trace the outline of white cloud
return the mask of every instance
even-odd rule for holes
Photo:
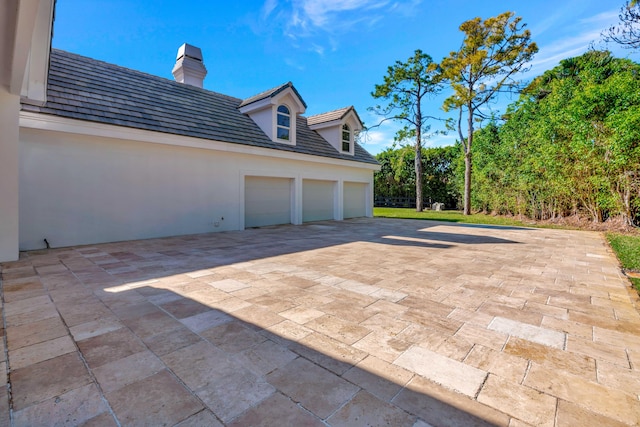
[[[618,21],[618,10],[611,10],[588,17],[575,22],[571,25],[568,32],[572,35],[562,38],[556,39],[550,42],[539,45],[540,49],[534,60],[531,64],[531,68],[523,77],[532,77],[540,74],[549,69],[554,67],[563,59],[576,56],[586,52],[593,45],[601,41],[601,32]]]
[[[269,16],[274,10],[278,4],[277,0],[266,0],[262,8],[262,12],[261,14],[263,18],[265,18]]]
[[[445,146],[454,145],[457,140],[458,140],[457,133],[453,132],[449,132],[448,134],[437,134],[433,135],[423,143],[425,147],[441,147]]]
[[[285,57],[284,60],[285,64],[300,71],[304,71],[305,70],[305,66],[301,64],[294,59],[293,58]]]
[[[361,142],[368,146],[374,146],[387,147],[393,145],[393,135],[389,135],[389,133],[382,131],[372,130],[362,132],[361,137]]]
[[[312,43],[311,46],[312,50],[318,54],[318,55],[323,56],[325,51],[325,47],[320,45],[316,43]]]
[[[575,10],[580,8],[584,4],[584,0],[573,0],[571,1],[567,1],[559,2],[553,9],[548,11],[549,13],[545,18],[534,25],[530,27],[531,32],[534,39],[538,38],[550,29],[556,30],[566,24],[563,20],[575,13]]]
[[[374,155],[386,150],[394,145],[394,135],[399,126],[393,124],[385,128],[375,128],[369,131],[363,133],[362,138],[360,142],[368,151]],[[425,147],[441,147],[455,144],[455,143],[458,138],[454,132],[450,132],[447,134],[434,134],[424,140],[422,145]]]
[[[290,0],[278,2],[277,0],[265,0],[262,9],[261,17],[264,25],[281,29],[286,37],[293,40],[306,39],[313,39],[312,43],[302,44],[298,47],[305,47],[310,51],[322,55],[328,50],[335,51],[337,47],[334,35],[348,33],[357,29],[361,30],[363,26],[370,27],[374,26],[389,13],[406,15],[423,0],[412,0],[401,4],[387,0]]]
[[[580,22],[586,24],[598,26],[606,27],[617,22],[619,15],[619,10],[617,9],[603,12],[598,14],[591,17],[581,19]]]
[[[362,116],[371,128],[369,130],[361,132],[359,142],[364,145],[367,150],[373,154],[376,154],[390,147],[394,144],[394,136],[401,126],[399,124],[392,121],[387,121],[381,122],[382,118],[370,112],[366,112],[366,117]]]
[[[313,26],[329,30],[333,27],[336,22],[336,15],[342,12],[357,10],[366,11],[377,10],[387,5],[389,1],[369,0],[301,0],[297,5]],[[352,22],[355,20],[348,20]]]
[[[361,133],[361,144],[371,153],[375,155],[393,146],[396,132],[404,126],[400,123],[389,120],[380,123],[382,117],[376,115],[371,112],[367,112],[363,117],[372,129]],[[458,138],[456,132],[450,132],[446,134],[435,132],[436,126],[441,130],[445,127],[434,123],[432,130],[427,137],[423,138],[423,147],[440,147],[454,144]],[[407,144],[412,144],[412,141],[406,141]]]

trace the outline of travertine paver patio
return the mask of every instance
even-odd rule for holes
[[[635,298],[600,234],[589,232],[474,226],[410,220],[362,219],[50,250],[24,253],[20,261],[2,264],[3,315],[7,349],[0,367],[2,387],[0,424],[25,425],[253,425],[340,426],[377,425],[405,426],[476,425],[529,426],[640,425],[640,319]]]

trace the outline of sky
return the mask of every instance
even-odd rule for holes
[[[557,65],[561,59],[579,55],[591,47],[610,49],[617,56],[639,61],[640,54],[601,41],[601,31],[617,22],[622,0],[532,0],[527,2],[507,0],[285,0],[201,1],[153,0],[57,0],[54,25],[53,47],[169,79],[179,46],[185,42],[201,48],[208,74],[204,82],[205,89],[240,98],[246,98],[278,85],[291,81],[308,106],[305,115],[309,116],[353,105],[366,126],[372,127],[382,120],[368,108],[380,103],[370,96],[376,84],[382,83],[388,67],[398,60],[405,61],[419,48],[437,62],[460,47],[464,35],[458,28],[464,21],[478,17],[485,19],[509,10],[522,17],[539,48],[528,72],[520,77],[524,82]],[[362,140],[363,146],[373,155],[391,146],[399,124],[386,122],[366,133]],[[445,119],[449,116],[440,108],[447,93],[446,88],[439,96],[428,101],[425,114]],[[440,146],[455,143],[456,133],[435,135],[425,142],[425,146]],[[504,96],[491,107],[499,112],[517,98]],[[444,129],[441,122],[433,121],[431,131]]]

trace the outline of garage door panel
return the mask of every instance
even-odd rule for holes
[[[309,180],[305,179],[303,182],[303,222],[326,220],[330,220],[334,219],[334,190],[335,182],[320,180]]]
[[[345,219],[349,218],[364,217],[366,216],[367,185],[367,183],[344,182],[343,193],[344,198],[343,203],[344,208],[343,215]]]
[[[245,177],[245,227],[255,227],[282,224],[287,224],[291,222],[291,179],[287,178],[259,177]]]

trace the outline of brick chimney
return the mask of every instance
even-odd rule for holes
[[[178,50],[176,61],[172,73],[176,81],[182,83],[202,88],[203,86],[203,81],[207,73],[207,71],[203,63],[201,49],[197,47],[184,43]]]

